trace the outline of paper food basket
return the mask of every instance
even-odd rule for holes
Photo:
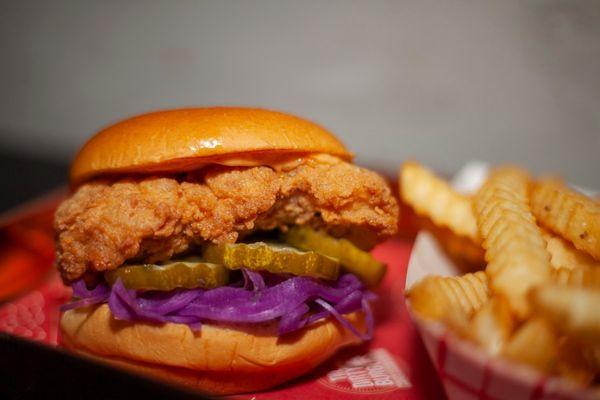
[[[441,380],[449,400],[468,400],[473,399],[492,400],[587,399],[598,398],[599,394],[579,388],[572,383],[560,378],[546,376],[529,367],[489,356],[471,343],[460,339],[439,323],[424,320],[409,311]],[[416,282],[428,275],[433,274],[445,276],[453,276],[462,274],[440,247],[435,238],[429,232],[421,231],[417,236],[409,262],[405,289],[407,290]],[[452,183],[455,188],[464,193],[472,193],[480,187],[488,172],[487,164],[476,162],[468,164],[457,174]]]

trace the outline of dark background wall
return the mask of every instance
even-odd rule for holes
[[[600,2],[576,0],[316,1],[29,1],[0,1],[0,163],[3,192],[0,208],[64,181],[66,164],[89,135],[103,126],[135,113],[166,107],[224,104],[259,106],[285,110],[316,120],[333,130],[358,154],[358,162],[393,173],[403,159],[413,156],[445,173],[452,173],[468,160],[479,159],[493,162],[516,161],[536,171],[559,172],[577,184],[600,188]]]

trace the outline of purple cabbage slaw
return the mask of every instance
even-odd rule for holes
[[[202,289],[180,289],[167,292],[151,291],[145,292],[126,289],[120,279],[111,286],[105,283],[98,284],[94,289],[89,290],[82,278],[72,283],[73,296],[79,299],[61,307],[62,311],[103,303],[108,303],[111,312],[117,319],[132,321],[145,321],[157,323],[169,322],[187,324],[192,330],[199,330],[203,321],[214,321],[236,323],[261,323],[279,320],[278,334],[281,335],[295,331],[330,317],[334,317],[345,327],[362,340],[372,339],[374,322],[369,303],[375,299],[376,295],[366,289],[356,276],[348,273],[343,275],[334,283],[325,283],[312,278],[295,276],[285,279],[243,269],[244,282],[242,287],[235,284],[208,290]],[[342,315],[360,310],[366,315],[367,332],[362,334]]]

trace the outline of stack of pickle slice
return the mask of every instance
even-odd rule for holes
[[[331,281],[337,280],[341,269],[354,274],[370,288],[378,284],[385,273],[386,266],[373,258],[370,254],[359,249],[348,240],[335,238],[306,226],[297,226],[280,235],[281,243],[265,242],[222,244],[209,244],[203,247],[202,257],[192,257],[155,264],[126,265],[105,273],[105,278],[111,284],[120,279],[127,289],[168,291],[180,288],[199,288],[210,289],[229,284],[231,270],[247,269],[254,271],[265,271],[277,274],[289,274],[299,276],[306,276]]]

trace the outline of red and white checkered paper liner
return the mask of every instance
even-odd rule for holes
[[[53,273],[50,278],[36,289],[0,307],[0,331],[24,338],[55,346],[59,341],[59,328],[60,306],[71,299],[71,289],[64,286],[57,273]]]

